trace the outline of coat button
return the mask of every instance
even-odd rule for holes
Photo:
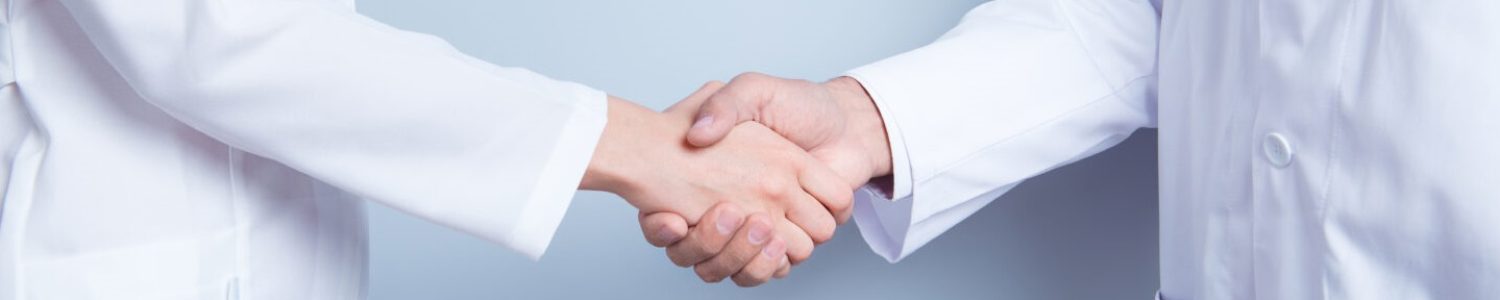
[[[1277,167],[1285,167],[1291,163],[1294,153],[1291,146],[1285,137],[1278,133],[1271,133],[1266,135],[1263,145],[1263,153],[1268,161],[1273,165]]]

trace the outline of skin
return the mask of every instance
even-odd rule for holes
[[[843,178],[846,189],[851,190],[873,180],[877,186],[889,187],[891,167],[890,149],[883,121],[872,98],[860,83],[852,78],[840,77],[821,83],[781,78],[755,73],[747,73],[736,77],[726,86],[713,92],[697,111],[697,117],[686,138],[689,144],[702,147],[721,145],[746,123],[763,125],[804,149],[818,160],[824,162]],[[643,230],[654,245],[667,247],[669,257],[675,262],[696,262],[695,271],[700,274],[724,274],[755,267],[752,262],[737,264],[714,261],[721,255],[754,251],[755,245],[741,243],[720,247],[718,251],[682,251],[683,248],[705,248],[694,245],[700,243],[717,243],[728,236],[727,231],[713,231],[687,226],[688,219],[672,213],[642,214],[640,222]],[[852,207],[828,207],[841,223],[852,213]],[[736,282],[742,286],[756,286],[769,280],[762,277],[750,277]],[[779,278],[787,275],[788,269],[782,269],[772,277]],[[801,260],[791,259],[794,265]]]
[[[608,122],[580,185],[581,189],[605,191],[615,193],[640,210],[643,216],[664,213],[679,217],[673,223],[647,232],[647,240],[683,257],[708,257],[703,259],[672,259],[679,266],[713,266],[698,269],[700,277],[709,283],[732,277],[736,282],[762,282],[778,273],[785,274],[792,263],[809,257],[815,244],[831,237],[839,221],[830,211],[847,211],[851,205],[852,191],[844,179],[810,154],[764,126],[751,123],[736,126],[713,147],[699,148],[683,142],[698,106],[724,84],[711,83],[666,112],[659,113],[621,99],[610,97]],[[675,243],[659,243],[666,233],[696,231],[691,237],[671,237]]]

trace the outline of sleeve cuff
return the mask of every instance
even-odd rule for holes
[[[872,193],[875,198],[881,198],[892,201],[911,197],[913,186],[910,159],[908,153],[905,140],[894,112],[896,109],[886,102],[881,95],[878,83],[871,81],[869,77],[862,74],[865,68],[861,68],[843,75],[860,82],[872,99],[885,127],[891,155],[892,186],[887,190],[875,186],[867,185],[862,188]]]
[[[866,187],[855,193],[854,210],[853,218],[860,231],[861,236],[873,252],[892,263],[897,262],[911,252],[905,247],[911,222],[911,215],[912,201],[892,201],[883,197],[877,189]]]
[[[897,262],[911,252],[905,247],[909,229],[911,225],[913,184],[910,159],[904,137],[895,114],[896,108],[891,106],[881,94],[880,84],[864,74],[867,67],[850,72],[843,75],[857,80],[872,98],[886,130],[891,156],[892,178],[890,187],[883,187],[872,184],[868,184],[856,192],[854,218],[862,237],[875,253],[892,263]]]
[[[580,100],[575,103],[576,110],[558,138],[554,153],[548,158],[545,169],[540,173],[536,188],[531,192],[524,209],[520,213],[510,236],[513,240],[509,244],[517,251],[535,260],[539,260],[548,247],[570,204],[607,122],[607,97],[603,92],[581,87],[575,92]]]

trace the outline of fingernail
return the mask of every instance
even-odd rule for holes
[[[762,249],[762,255],[768,258],[774,259],[780,256],[784,255],[785,249],[785,241],[779,240],[774,240],[769,244]]]
[[[765,225],[756,223],[751,225],[752,226],[749,232],[748,237],[749,242],[753,245],[758,245],[764,243],[769,237],[770,233],[770,229]]]
[[[680,238],[676,232],[670,229],[670,227],[664,226],[656,233],[657,238],[661,241],[668,242],[675,241]]]
[[[694,128],[700,128],[707,127],[713,123],[714,119],[713,115],[705,115],[698,118],[692,126]]]
[[[743,220],[743,218],[737,210],[727,209],[722,212],[718,218],[716,227],[721,234],[726,235],[732,234],[740,225]]]

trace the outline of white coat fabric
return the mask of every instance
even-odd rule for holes
[[[1102,151],[1143,127],[1158,127],[1160,187],[1160,297],[1168,299],[1500,299],[1500,71],[1500,2],[1459,0],[1417,1],[1352,1],[1256,0],[1245,1],[1009,0],[987,3],[969,13],[960,25],[930,45],[851,71],[877,101],[891,139],[895,185],[891,194],[868,194],[856,203],[856,221],[873,250],[893,261],[904,257],[1027,178]]]
[[[4,194],[0,217],[0,299],[357,299],[365,293],[366,231],[362,199],[371,200],[505,245],[531,257],[541,255],[565,212],[605,123],[605,94],[580,85],[555,81],[521,69],[497,67],[459,53],[439,39],[394,29],[358,15],[346,1],[174,0],[8,0],[0,8],[0,181]]]

